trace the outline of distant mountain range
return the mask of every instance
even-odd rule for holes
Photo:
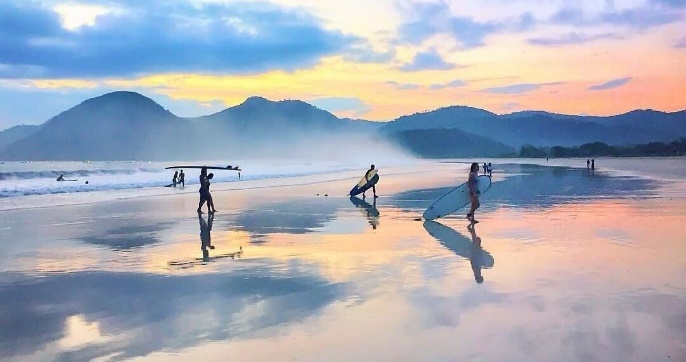
[[[296,154],[316,156],[331,154],[342,148],[359,150],[361,155],[374,144],[383,142],[422,157],[437,158],[512,155],[521,145],[548,146],[573,146],[598,141],[618,145],[674,140],[686,136],[686,110],[671,113],[648,110],[639,110],[608,117],[562,115],[538,111],[518,112],[502,116],[473,107],[453,106],[402,117],[387,123],[339,118],[328,112],[298,100],[271,101],[260,97],[251,97],[241,104],[210,115],[194,118],[178,117],[140,93],[120,91],[89,99],[37,126],[15,126],[0,133],[0,160],[137,160],[226,159],[258,157],[290,157]]]

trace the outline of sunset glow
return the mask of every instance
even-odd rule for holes
[[[86,98],[119,89],[140,91],[182,116],[201,116],[241,102],[254,94],[275,100],[300,98],[340,116],[385,121],[412,113],[452,105],[467,105],[501,113],[533,109],[572,114],[608,115],[648,108],[672,112],[686,108],[686,38],[683,3],[658,0],[583,2],[573,6],[562,0],[544,4],[525,0],[503,3],[440,1],[337,1],[317,3],[301,0],[277,0],[256,4],[234,1],[189,1],[153,2],[140,5],[117,1],[80,3],[47,1],[37,2],[9,1],[0,6],[0,11],[20,23],[41,25],[43,30],[4,29],[16,39],[0,57],[0,125],[4,127],[22,123],[39,123],[64,110],[63,103],[77,104]],[[45,108],[27,109],[12,101],[17,98],[45,100]],[[170,28],[159,34],[148,31],[155,22],[166,22]]]

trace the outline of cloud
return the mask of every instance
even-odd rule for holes
[[[426,52],[420,52],[416,53],[412,61],[409,63],[403,65],[398,69],[405,71],[436,70],[448,70],[453,69],[457,67],[457,65],[444,61],[440,55],[436,50],[430,50]]]
[[[686,1],[684,0],[651,0],[650,3],[654,4],[661,5],[673,8],[686,8]]]
[[[326,97],[309,100],[308,102],[320,108],[333,113],[342,112],[347,113],[351,113],[356,116],[362,116],[371,110],[371,106],[364,102],[360,99],[355,97]]]
[[[593,14],[589,14],[578,8],[566,7],[559,10],[550,17],[549,21],[553,23],[586,27],[594,27],[608,25],[623,26],[640,30],[677,22],[683,18],[682,14],[674,8],[669,8],[661,6],[641,5],[643,6],[620,10],[616,10],[613,2],[608,2],[604,11]],[[667,0],[659,1],[651,1],[651,3],[662,2],[671,2]]]
[[[674,46],[676,48],[686,48],[686,37],[684,37],[678,41],[677,42]]]
[[[301,10],[290,10],[266,3],[243,2],[222,4],[196,4],[156,1],[143,2],[113,1],[108,4],[124,9],[99,15],[93,25],[70,30],[61,25],[59,13],[33,2],[0,2],[0,50],[0,78],[83,77],[129,76],[161,72],[191,72],[243,74],[274,70],[295,70],[315,64],[324,56],[343,53],[350,48],[364,43],[361,39],[324,28],[320,20]]]
[[[622,37],[613,33],[589,34],[573,32],[563,35],[548,37],[532,38],[527,40],[529,44],[540,46],[549,46],[553,47],[587,43],[597,40],[604,39],[621,39]]]
[[[387,63],[395,57],[396,53],[395,49],[391,49],[383,52],[376,51],[367,45],[366,44],[362,46],[355,46],[350,48],[346,53],[344,57],[346,60],[358,63]]]
[[[484,46],[486,37],[495,33],[508,31],[513,32],[525,31],[534,28],[537,21],[531,13],[527,12],[517,17],[495,22],[481,22],[465,16],[452,16],[449,5],[444,1],[425,3],[403,3],[399,9],[405,20],[400,26],[398,31],[401,42],[417,45],[438,34],[447,34],[459,42],[466,49]]]
[[[520,109],[522,105],[520,103],[512,102],[508,102],[510,103],[506,103],[499,107],[500,110],[504,112],[511,112]]]
[[[407,83],[401,83],[394,81],[388,81],[384,83],[390,85],[399,90],[411,90],[416,89],[420,87],[421,86],[417,84]]]
[[[630,77],[625,77],[623,78],[622,78],[611,80],[607,82],[589,87],[588,86],[587,90],[597,91],[600,90],[604,90],[616,88],[623,86],[629,82],[632,78]]]
[[[523,83],[521,84],[516,84],[504,86],[487,88],[482,91],[495,94],[521,94],[530,92],[539,89],[543,84],[537,84]]]
[[[428,87],[433,90],[438,90],[446,88],[452,88],[461,87],[466,85],[466,82],[465,82],[461,80],[457,79],[450,82],[442,84],[432,84],[432,85]]]

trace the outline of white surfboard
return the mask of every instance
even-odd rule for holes
[[[423,218],[427,220],[433,220],[450,214],[462,208],[470,203],[468,188],[467,183],[463,183],[447,193],[432,204],[423,214]],[[488,176],[482,175],[478,177],[477,189],[480,197],[491,187],[491,180]]]

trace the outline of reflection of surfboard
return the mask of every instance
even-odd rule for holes
[[[378,173],[377,175],[378,170],[377,169],[370,171],[370,177],[368,182],[364,175],[358,183],[354,188],[350,190],[349,195],[354,196],[360,194],[364,192],[373,186],[378,182],[379,178]]]
[[[433,203],[423,214],[423,218],[427,220],[431,220],[448,215],[462,208],[470,203],[469,193],[467,183],[463,183],[446,194]],[[491,179],[487,176],[483,175],[478,177],[478,183],[477,187],[479,192],[479,196],[483,195],[491,186]]]
[[[431,236],[438,240],[442,245],[456,254],[470,260],[479,262],[480,266],[487,268],[493,267],[494,263],[494,258],[485,250],[474,245],[471,240],[451,228],[434,221],[424,221],[424,227]],[[479,258],[477,260],[473,258]]]
[[[376,217],[380,217],[380,213],[376,208],[365,201],[360,199],[356,197],[350,196],[350,200],[356,207],[364,209],[367,214],[368,212],[368,216]]]
[[[201,258],[195,258],[189,261],[169,261],[168,264],[170,266],[182,267],[186,267],[199,264],[204,264],[211,261],[218,259],[229,258],[235,259],[241,257],[243,253],[242,249],[241,251],[213,256],[211,256],[205,259]]]
[[[187,165],[183,166],[174,166],[166,167],[165,169],[201,169],[205,167],[209,170],[224,170],[237,171],[241,171],[241,169],[237,166],[233,166],[229,165],[225,167],[215,166],[204,166],[190,165]]]

